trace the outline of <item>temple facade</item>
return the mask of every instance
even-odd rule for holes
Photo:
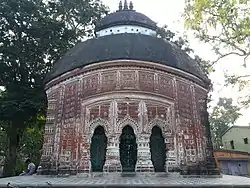
[[[88,40],[77,45],[56,63],[46,79],[46,90],[48,101],[47,121],[45,129],[43,152],[41,160],[42,174],[71,174],[97,172],[164,172],[181,169],[182,167],[197,166],[212,170],[216,168],[212,150],[211,135],[209,130],[208,115],[206,105],[209,81],[196,62],[174,44],[157,37],[157,24],[144,15],[135,11],[132,3],[128,4],[126,0],[124,4],[120,2],[118,11],[110,14],[103,18],[97,25],[95,31],[96,37]]]

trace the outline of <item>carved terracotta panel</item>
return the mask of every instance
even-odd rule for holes
[[[139,71],[139,80],[140,90],[152,92],[154,91],[154,74],[153,72],[149,72]]]
[[[97,72],[96,74],[90,75],[86,75],[88,76],[84,77],[83,82],[83,88],[84,96],[87,97],[91,95],[96,94],[99,84],[99,76]]]
[[[104,71],[106,72],[102,72],[101,77],[102,77],[101,80],[101,87],[102,92],[108,91],[112,91],[115,90],[117,83],[117,71]]]
[[[120,71],[121,75],[121,89],[135,89],[137,84],[136,78],[136,74],[135,71],[131,70],[129,71]]]
[[[192,105],[192,98],[191,94],[190,85],[186,83],[180,81],[178,82],[177,83],[178,101],[179,113],[182,126],[187,126],[193,123]]]
[[[128,113],[129,115],[129,104],[127,102],[121,103],[119,101],[118,106],[118,119],[120,120],[124,118]]]
[[[159,82],[158,80],[159,84],[159,92],[162,94],[166,95],[168,97],[173,98],[174,94],[173,91],[174,93],[173,88],[173,82],[172,78],[169,77],[165,75],[161,74],[159,74],[158,78]]]

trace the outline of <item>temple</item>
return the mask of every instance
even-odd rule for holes
[[[90,39],[75,46],[56,63],[46,78],[46,91],[48,100],[47,119],[44,138],[43,153],[41,159],[41,174],[72,174],[98,172],[164,172],[179,171],[183,174],[218,174],[213,155],[213,150],[207,110],[207,97],[210,81],[195,61],[174,44],[159,37],[157,33],[157,24],[145,15],[135,11],[132,1],[131,3],[126,2],[120,2],[117,11],[106,16],[96,25],[94,38]]]

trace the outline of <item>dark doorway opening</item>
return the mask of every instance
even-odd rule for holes
[[[104,129],[102,126],[98,126],[95,130],[91,140],[90,152],[91,162],[91,166],[92,172],[101,172],[103,171],[103,167],[105,163],[106,157],[107,139]]]
[[[133,128],[130,126],[128,125],[123,128],[122,133],[120,137],[119,152],[120,150],[120,159],[122,167],[122,171],[125,172],[135,172],[135,168],[137,159],[137,146],[136,139]]]
[[[162,133],[161,129],[157,126],[156,126],[152,128],[152,133],[150,137],[150,146],[151,158],[154,168],[155,172],[165,172],[165,166],[166,150],[164,138],[162,134]]]

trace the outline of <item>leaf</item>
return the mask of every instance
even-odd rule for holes
[[[204,42],[208,42],[213,45],[214,52],[219,55],[224,57],[223,55],[218,53],[221,49],[225,49],[241,56],[246,57],[250,52],[250,41],[245,39],[250,39],[250,9],[248,5],[247,5],[250,1],[248,0],[242,0],[240,6],[237,0],[228,1],[210,0],[192,0],[186,2],[185,10],[183,16],[185,20],[185,27],[192,30],[196,33],[196,37]],[[239,61],[234,63],[240,63]],[[242,61],[241,64],[245,64]]]
[[[18,133],[26,130],[25,134],[37,136],[25,138],[32,143],[36,141],[34,138],[40,136],[41,131],[36,133],[37,129],[33,129],[34,123],[39,129],[43,126],[45,121],[46,107],[47,106],[46,95],[44,91],[44,78],[55,62],[71,48],[76,43],[84,38],[93,35],[94,22],[98,20],[107,12],[107,8],[102,4],[100,0],[88,0],[84,1],[80,0],[50,0],[46,1],[42,0],[1,0],[0,7],[0,25],[1,23],[0,38],[1,43],[0,48],[0,86],[5,86],[5,91],[1,91],[0,100],[0,122],[9,122],[3,126],[9,139],[12,135],[12,132]],[[9,164],[6,176],[10,176],[15,164],[13,160],[13,164]],[[37,145],[41,142],[37,141]],[[8,153],[14,152],[10,150]]]
[[[230,127],[229,126],[233,125],[242,114],[239,112],[241,108],[235,105],[233,105],[233,100],[230,98],[219,98],[219,100],[216,106],[213,107],[212,112],[209,119],[213,137],[213,140],[215,147],[218,147],[222,146],[221,136],[224,132],[226,130]]]

